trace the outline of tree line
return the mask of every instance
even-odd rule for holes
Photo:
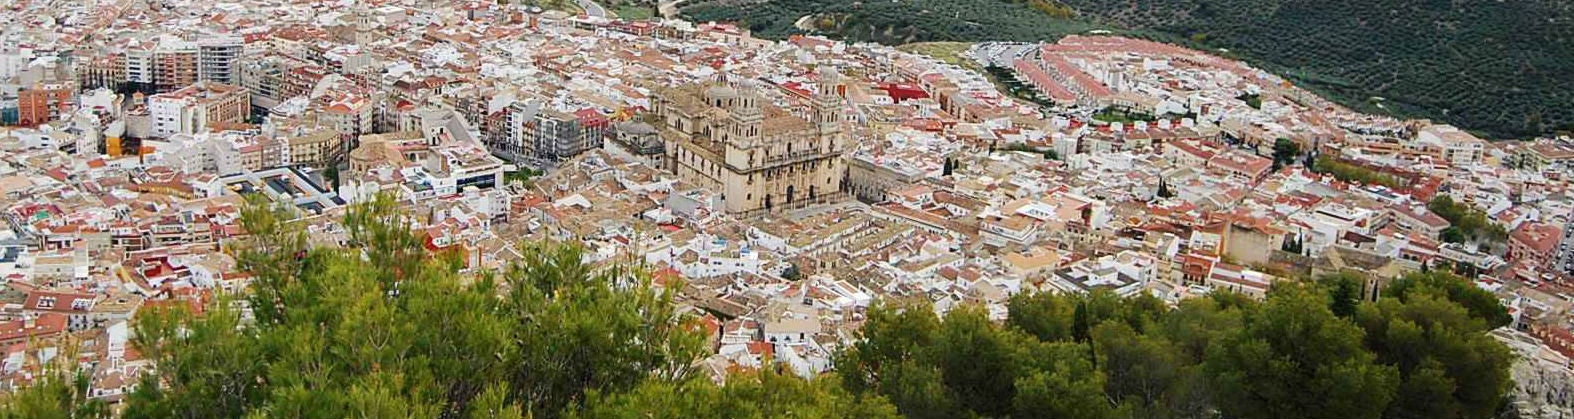
[[[872,311],[863,331],[865,339],[842,353],[835,364],[846,387],[854,393],[883,395],[907,418],[1005,417],[1016,418],[1306,418],[1486,418],[1505,408],[1512,357],[1508,349],[1485,333],[1510,321],[1495,296],[1449,273],[1416,273],[1394,282],[1376,302],[1363,300],[1363,276],[1348,273],[1326,277],[1316,283],[1278,285],[1263,303],[1225,292],[1184,302],[1172,309],[1153,297],[1120,298],[1100,292],[1089,295],[1038,294],[1013,297],[1004,324],[989,321],[986,310],[966,306],[940,318],[926,305],[890,305]]]

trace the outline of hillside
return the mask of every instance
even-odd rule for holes
[[[793,24],[802,16],[816,15],[810,23],[820,30],[852,41],[870,41],[893,44],[926,41],[1029,40],[1054,39],[1066,34],[1082,32],[1096,27],[1078,20],[1051,17],[1051,13],[1068,17],[1074,14],[1064,6],[1040,2],[1047,10],[1035,8],[1026,3],[989,0],[915,0],[862,2],[842,0],[743,1],[735,0],[692,0],[681,12],[689,19],[699,21],[731,21],[744,23],[759,36],[777,38],[800,32]]]
[[[1522,137],[1555,130],[1574,130],[1574,55],[1574,4],[1557,0],[1500,1],[1492,0],[1205,0],[1065,0],[1053,5],[995,0],[917,0],[893,2],[855,2],[840,0],[755,1],[713,0],[691,4],[683,13],[692,19],[741,21],[762,36],[777,37],[796,32],[793,22],[803,15],[820,14],[814,25],[823,32],[853,40],[898,43],[922,41],[1051,40],[1063,35],[1101,27],[1117,28],[1123,33],[1220,50],[1291,78],[1307,87],[1357,109],[1442,120],[1494,137]]]

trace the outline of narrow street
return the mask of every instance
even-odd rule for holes
[[[589,16],[605,17],[610,18],[616,18],[612,16],[607,9],[591,0],[576,0],[579,6],[586,11]]]

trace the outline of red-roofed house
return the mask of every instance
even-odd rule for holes
[[[1224,171],[1227,175],[1250,181],[1254,183],[1259,182],[1269,174],[1272,168],[1272,161],[1266,158],[1237,152],[1230,152],[1218,155],[1209,160],[1208,167]]]
[[[68,319],[66,315],[55,313],[44,313],[36,316],[28,315],[23,319],[4,322],[0,322],[0,345],[8,346],[30,342],[48,341],[60,337],[67,329]]]
[[[82,330],[91,326],[90,313],[96,299],[93,294],[65,292],[43,291],[39,290],[28,293],[23,305],[24,314],[35,316],[51,313],[67,316],[69,330]]]
[[[1511,262],[1522,261],[1531,265],[1542,266],[1554,261],[1562,235],[1561,228],[1555,225],[1542,223],[1527,223],[1512,232],[1510,236],[1507,260]]]

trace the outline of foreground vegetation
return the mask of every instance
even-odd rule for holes
[[[124,418],[725,418],[1210,417],[1216,411],[1230,418],[1334,417],[1347,418],[1480,418],[1500,410],[1508,387],[1509,352],[1484,332],[1507,323],[1509,317],[1493,296],[1448,273],[1417,274],[1394,283],[1378,302],[1363,302],[1359,277],[1337,275],[1317,284],[1276,287],[1264,304],[1226,293],[1169,307],[1149,296],[1124,299],[1109,294],[1016,296],[1004,323],[991,322],[981,307],[962,307],[941,319],[926,305],[887,305],[870,309],[862,341],[837,353],[837,374],[806,380],[770,369],[736,374],[720,387],[696,370],[695,361],[705,354],[703,327],[678,311],[669,291],[657,288],[637,269],[581,264],[583,253],[573,245],[527,245],[519,262],[499,277],[467,278],[456,273],[461,255],[427,253],[387,198],[356,206],[343,221],[350,245],[345,249],[307,248],[304,232],[284,221],[290,214],[255,203],[242,214],[249,236],[236,252],[241,266],[255,275],[252,292],[243,297],[254,316],[249,320],[235,309],[237,300],[217,300],[196,313],[183,305],[152,307],[137,317],[135,346],[159,367],[128,394]],[[98,418],[108,412],[102,404],[85,401],[83,377],[62,366],[29,388],[0,402],[0,418]]]
[[[1399,280],[1379,302],[1360,302],[1361,280],[1355,275],[1334,275],[1315,285],[1289,285],[1276,288],[1264,304],[1227,294],[1187,301],[1172,310],[1150,296],[1124,300],[1101,292],[1090,296],[1039,295],[1014,297],[1004,325],[990,322],[982,309],[964,308],[937,319],[926,306],[900,306],[874,310],[864,329],[866,340],[842,354],[836,364],[847,387],[855,393],[885,395],[907,418],[1007,417],[1016,418],[1185,418],[1212,417],[1247,418],[1487,418],[1502,410],[1510,383],[1511,352],[1484,332],[1507,323],[1508,315],[1493,296],[1448,273],[1425,273]]]
[[[814,25],[816,31],[852,40],[897,44],[925,41],[1053,41],[1061,36],[1097,28],[1113,28],[1126,34],[1203,48],[1245,59],[1355,109],[1443,120],[1493,137],[1522,137],[1574,127],[1574,63],[1574,8],[1559,0],[1430,2],[1415,0],[1330,1],[1310,0],[1061,0],[1057,2],[1001,0],[915,0],[868,2],[844,0],[772,0],[768,1],[696,0],[682,11],[689,19],[740,21],[763,37],[779,37],[798,32],[792,25],[801,16],[820,14]]]

